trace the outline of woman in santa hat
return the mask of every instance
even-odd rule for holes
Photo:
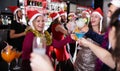
[[[95,71],[96,63],[96,57],[89,48],[83,48],[83,46],[80,46],[81,48],[78,53],[77,56],[76,60],[74,66],[75,64],[75,71]],[[102,28],[103,14],[102,10],[99,8],[97,8],[97,9],[93,11],[91,15],[91,19],[89,25],[90,25],[90,29],[91,29],[95,32],[99,34],[103,33],[102,32]],[[86,39],[91,42],[97,45],[99,45],[99,44],[86,36]]]
[[[94,54],[104,63],[112,69],[106,70],[100,70],[103,71],[120,71],[120,8],[118,9],[112,14],[110,23],[109,28],[110,28],[108,34],[109,38],[109,42],[111,45],[111,49],[112,47],[111,51],[112,52],[110,52],[105,49],[103,49],[103,48],[92,43],[83,38],[78,40],[78,41],[80,44],[84,44],[86,46],[90,48],[88,49],[91,49]]]
[[[69,33],[73,33],[73,32],[75,29],[76,24],[75,23],[77,17],[75,13],[74,12],[70,12],[68,15],[68,20],[69,20],[66,26],[68,30]]]
[[[22,53],[22,71],[31,71],[30,62],[30,55],[33,50],[32,48],[33,44],[33,38],[35,37],[39,37],[42,38],[40,37],[47,39],[43,41],[45,42],[46,40],[46,44],[47,46],[46,47],[50,45],[52,40],[51,39],[50,34],[46,31],[44,31],[45,22],[44,21],[44,16],[36,10],[32,11],[31,10],[27,12],[28,18],[29,19],[28,23],[30,26],[32,28],[26,31],[26,35],[23,42]]]
[[[66,29],[67,17],[67,12],[62,10],[58,12],[61,18],[61,22],[64,26]]]
[[[70,57],[66,49],[66,44],[73,41],[69,35],[68,36],[68,32],[61,23],[60,20],[61,19],[58,13],[56,12],[54,12],[50,14],[50,16],[53,20],[51,29],[52,31],[52,37],[53,41],[52,44],[54,48],[56,51],[56,56],[58,63],[59,61],[58,66],[59,66],[61,71],[73,71],[74,69],[72,64],[70,60]],[[65,39],[65,35],[67,35],[66,37]]]
[[[25,35],[26,35],[25,30],[25,29],[29,29],[25,26],[27,25],[24,25],[22,21],[21,22],[23,14],[21,9],[19,7],[15,6],[9,6],[8,8],[13,12],[13,16],[14,18],[11,24],[10,29],[10,35],[9,33],[10,41],[9,40],[10,45],[11,45],[19,51],[22,51],[22,45]]]

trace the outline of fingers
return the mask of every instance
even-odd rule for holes
[[[30,61],[32,62],[30,64],[32,68],[32,71],[53,71],[53,70],[50,60],[47,55],[40,55],[36,53],[32,53],[31,56]],[[46,67],[47,67],[47,68],[46,69]]]
[[[77,41],[78,38],[77,37],[75,34],[71,34],[71,38],[76,41]]]
[[[78,40],[77,42],[78,42],[80,46],[89,47],[89,43],[90,43],[87,39],[83,38],[79,39]]]
[[[31,53],[31,56],[30,61],[33,62],[34,62],[38,64],[38,61],[41,61],[42,64],[42,60],[44,64],[44,61],[50,64],[51,64],[50,60],[47,55],[42,55],[35,53]]]

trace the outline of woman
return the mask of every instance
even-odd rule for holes
[[[82,48],[80,48],[78,53],[77,56],[74,66],[75,66],[75,71],[95,71],[96,61],[96,57],[93,53],[89,48],[84,48],[83,46],[79,46]],[[103,16],[103,14],[101,9],[99,8],[98,8],[92,12],[91,17],[90,24],[89,22],[90,27],[89,28],[93,30],[95,32],[101,35],[102,31],[101,33],[102,28],[101,30],[102,26]],[[87,40],[95,44],[100,45],[98,43],[87,37],[86,38]],[[97,71],[99,71],[98,69]]]
[[[120,8],[118,9],[117,9],[111,17],[110,27],[109,34],[109,41],[111,45],[112,49],[112,52],[111,53],[101,47],[98,46],[88,41],[83,38],[78,41],[80,44],[81,46],[81,44],[89,47],[98,58],[104,63],[113,69],[113,71],[120,71],[120,52],[119,54],[120,50],[120,44],[119,46],[120,40],[120,27],[119,29],[120,25]]]
[[[70,42],[71,42],[70,37],[68,36],[68,40],[63,42],[58,42],[60,41],[65,39],[65,35],[68,35],[68,31],[67,31],[61,23],[60,20],[61,19],[58,13],[54,12],[50,14],[50,15],[53,20],[51,29],[52,31],[53,44],[52,44],[54,48],[56,51],[56,57],[59,62],[58,66],[60,67],[61,71],[73,71],[73,66],[70,60],[70,57],[66,49],[66,44]],[[56,45],[56,41],[57,42],[59,43],[57,44],[62,44],[60,46]],[[68,42],[64,44],[63,45],[64,42]]]
[[[46,31],[44,31],[44,27],[45,25],[44,20],[44,16],[41,14],[36,10],[32,11],[28,11],[28,14],[27,12],[29,21],[28,24],[30,25],[31,29],[27,31],[26,30],[26,35],[24,41],[23,41],[22,56],[22,68],[23,70],[21,71],[31,71],[30,62],[30,55],[32,51],[33,39],[34,37],[38,36],[39,37],[43,37],[41,36],[45,37],[46,41],[46,44],[49,45],[51,43],[49,33]]]
[[[77,16],[74,12],[70,12],[68,15],[68,24],[67,22],[66,27],[68,31],[70,34],[73,33],[76,27],[76,22]],[[68,45],[67,43],[68,53],[69,51],[71,58],[73,64],[75,60],[75,55],[76,43],[69,43]]]
[[[10,35],[10,42],[9,40],[10,44],[11,45],[19,51],[22,51],[22,45],[26,32],[25,34],[25,30],[26,28],[27,30],[26,25],[23,24],[21,20],[22,20],[22,18],[23,14],[21,9],[16,6],[9,6],[9,7],[13,13],[14,17],[14,21],[13,19],[11,26],[10,31],[9,37]]]

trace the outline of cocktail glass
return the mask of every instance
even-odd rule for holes
[[[79,40],[81,38],[86,34],[82,32],[81,32],[79,33],[75,33],[75,34]]]
[[[16,54],[16,50],[10,47],[8,47],[1,50],[1,55],[4,61],[5,60],[8,64],[8,71],[10,71],[10,64],[14,59]],[[9,46],[8,44],[7,46]]]
[[[21,68],[18,64],[18,61],[20,60],[18,60],[22,53],[23,52],[17,51],[16,50],[15,61],[16,59],[16,64],[14,68],[13,69],[13,70],[17,70]]]

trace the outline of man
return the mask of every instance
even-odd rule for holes
[[[108,17],[112,17],[111,16],[116,10],[116,9],[120,8],[120,0],[112,0],[108,5],[109,8],[108,13]]]

